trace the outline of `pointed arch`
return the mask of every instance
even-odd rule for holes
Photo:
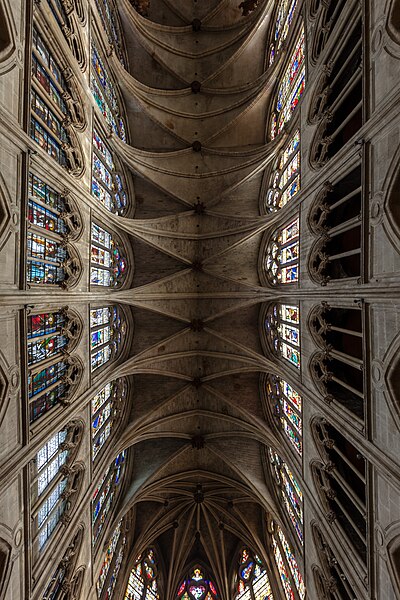
[[[160,596],[159,589],[159,569],[156,549],[153,547],[148,547],[146,550],[137,556],[129,576],[124,598],[126,600],[159,600]]]
[[[261,598],[264,600],[273,600],[272,590],[269,578],[266,569],[258,555],[253,553],[249,548],[243,547],[240,551],[237,561],[238,565],[235,577],[235,593],[234,600],[257,600]]]

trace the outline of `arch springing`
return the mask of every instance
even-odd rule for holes
[[[235,582],[236,590],[235,600],[273,600],[273,596],[271,587],[267,572],[260,558],[247,548],[242,548],[239,559],[239,566],[236,574],[236,578]]]
[[[274,414],[279,420],[279,425],[289,443],[290,447],[295,449],[296,453],[300,456],[302,455],[302,398],[294,388],[287,382],[283,379],[275,375],[270,374],[266,380],[265,386],[267,397],[272,406]]]
[[[116,164],[115,159],[113,154],[104,140],[103,136],[94,127],[93,134],[93,147],[92,162],[92,195],[108,210],[116,214],[125,214],[127,207],[127,195],[125,189],[124,179]]]
[[[91,370],[93,372],[110,361],[116,358],[120,350],[122,342],[122,335],[125,330],[125,324],[120,314],[119,308],[115,305],[92,309],[90,310],[90,322],[91,332],[90,336],[91,358]]]
[[[122,245],[114,234],[101,227],[96,223],[92,222],[91,231],[91,271],[90,280],[92,285],[96,285],[108,287],[119,287],[123,282],[126,271],[126,261],[122,254],[121,249]]]
[[[274,212],[284,207],[287,203],[293,199],[300,190],[300,131],[296,130],[286,147],[282,150],[271,174],[269,187],[266,197],[266,205],[265,207],[267,212]]]
[[[288,362],[298,369],[300,369],[300,332],[299,328],[300,324],[299,307],[295,305],[280,304],[276,304],[271,306],[267,313],[265,320],[265,329],[271,346],[275,354]]]
[[[115,502],[118,490],[125,471],[126,451],[122,451],[110,465],[99,481],[94,491],[92,501],[92,542],[95,546],[100,539],[100,535],[103,530],[104,525],[110,512],[111,507]]]
[[[280,526],[276,523],[273,524],[272,544],[274,556],[281,582],[281,585],[285,595],[286,600],[296,600],[292,589],[296,589],[300,600],[304,600],[306,591],[304,582],[294,554]]]
[[[133,569],[131,570],[124,598],[127,600],[159,600],[160,596],[159,594],[158,575],[157,563],[155,550],[152,548],[148,548],[136,558]]]
[[[269,456],[275,480],[280,491],[280,499],[301,544],[303,544],[303,495],[300,487],[297,481],[289,467],[276,452],[269,448]]]
[[[265,268],[268,281],[272,285],[296,283],[299,277],[299,269],[298,265],[299,257],[299,217],[277,230],[272,236],[266,250],[265,264]]]

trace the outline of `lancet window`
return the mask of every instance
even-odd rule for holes
[[[310,164],[315,168],[321,167],[340,151],[347,142],[353,137],[363,124],[362,40],[362,30],[361,19],[343,37],[343,41],[335,48],[328,64],[324,65],[322,72],[311,101],[309,120],[319,124],[310,147]]]
[[[272,236],[266,249],[265,268],[268,281],[271,285],[286,284],[298,282],[299,272],[299,218],[297,217],[283,227],[278,229]]]
[[[300,333],[299,329],[300,325],[299,308],[297,305],[282,304],[275,304],[268,311],[265,320],[265,329],[270,343],[275,354],[291,364],[298,369],[300,368]]]
[[[90,310],[91,343],[91,370],[93,372],[110,361],[116,358],[121,347],[122,339],[122,334],[125,330],[125,326],[118,307],[114,305],[96,308]]]
[[[257,555],[253,553],[247,548],[242,548],[239,559],[239,567],[236,576],[236,583],[235,581],[236,591],[235,600],[273,600],[273,596],[271,587],[267,572],[261,560]]]
[[[317,419],[313,425],[313,432],[322,461],[315,461],[311,466],[316,487],[325,508],[327,521],[333,527],[338,527],[343,535],[348,541],[353,553],[356,553],[366,564],[367,558],[367,475],[367,461],[355,446],[351,443],[335,428],[324,419]]]
[[[28,315],[27,321],[28,397],[31,423],[43,416],[59,403],[63,405],[68,403],[79,381],[82,371],[79,361],[69,354],[79,339],[82,328],[80,321],[75,315],[67,309],[62,309],[58,311]]]
[[[108,211],[118,214],[125,214],[127,207],[127,195],[125,190],[124,179],[122,175],[118,170],[113,155],[100,132],[96,127],[93,131],[92,177],[92,194]]]
[[[82,126],[83,113],[77,117],[77,102],[71,97],[65,77],[38,30],[34,27],[33,34],[32,61],[31,117],[31,137],[41,148],[61,165],[66,167],[74,175],[81,175],[83,168],[83,156],[76,135],[72,129],[71,124],[75,122]],[[71,112],[71,106],[75,106],[75,111]]]
[[[155,550],[149,547],[146,551],[138,556],[135,561],[134,566],[130,574],[124,598],[126,600],[159,600],[158,572]]]
[[[300,487],[294,475],[287,464],[281,458],[281,457],[269,447],[269,457],[273,473],[279,491],[280,500],[285,510],[301,544],[303,544],[303,495]]]
[[[91,91],[97,106],[108,124],[121,139],[126,142],[126,137],[125,126],[121,111],[120,101],[114,84],[96,46],[92,43],[91,54],[92,65],[90,79]]]
[[[82,435],[83,429],[81,425],[73,422],[60,431],[51,438],[47,442],[38,452],[32,466],[32,479],[31,483],[32,497],[32,516],[34,524],[35,540],[39,550],[42,550],[59,523],[64,521],[66,513],[71,511],[73,500],[77,493],[82,472],[82,467],[73,465]]]
[[[125,55],[121,33],[121,27],[118,13],[113,0],[95,0],[96,5],[103,27],[107,34],[110,42],[114,48],[116,54],[123,65],[126,66]]]
[[[126,397],[127,387],[125,380],[122,377],[107,384],[93,397],[91,405],[92,413],[92,461],[96,459],[117,425],[121,412],[123,403]]]
[[[271,120],[270,136],[272,140],[283,130],[285,123],[289,122],[303,94],[305,87],[305,46],[304,27],[302,26],[301,30],[295,42],[294,48],[288,62],[279,85],[275,101],[275,105]]]
[[[83,44],[79,30],[79,25],[84,22],[85,17],[82,0],[74,0],[74,3],[67,0],[46,0],[49,6],[59,27],[63,34],[69,46],[81,69],[84,70],[86,65],[86,58]]]
[[[92,222],[91,230],[92,234],[91,251],[91,274],[90,279],[92,285],[96,285],[108,287],[119,287],[123,282],[126,271],[126,261],[121,252],[121,244],[114,234],[111,233],[97,224]]]
[[[309,327],[316,344],[322,349],[311,357],[310,369],[315,383],[327,402],[334,403],[344,409],[353,418],[363,421],[365,412],[364,401],[364,377],[363,373],[364,357],[363,343],[364,319],[363,310],[358,308],[345,308],[331,307],[327,303],[323,303],[311,311],[309,319]]]
[[[98,542],[105,523],[110,512],[111,507],[115,502],[124,472],[126,457],[126,452],[122,451],[111,464],[101,478],[94,492],[92,500],[92,541],[94,546]]]
[[[37,176],[30,173],[28,191],[28,221],[27,244],[27,284],[42,284],[51,285],[58,284],[64,287],[70,287],[77,282],[81,274],[81,266],[77,253],[67,239],[79,235],[81,228],[80,219],[76,209],[72,210],[71,203]]]
[[[273,413],[279,421],[279,426],[289,443],[290,447],[294,449],[300,457],[302,454],[302,398],[294,388],[287,382],[283,379],[275,375],[269,374],[266,380],[265,386],[267,397],[272,406]]]
[[[318,596],[322,600],[353,600],[358,596],[351,584],[340,563],[322,534],[320,528],[314,523],[312,526],[312,532],[317,553],[321,566],[314,565],[312,569]]]
[[[275,23],[274,38],[269,51],[269,65],[272,65],[283,44],[288,36],[295,11],[297,6],[298,0],[280,0],[277,10]]]
[[[329,0],[325,1],[312,2],[313,5],[310,11],[312,20],[314,20],[314,25],[312,30],[312,34],[310,42],[310,56],[314,64],[318,59],[326,45],[332,34],[345,5],[345,0]]]
[[[282,208],[296,196],[300,190],[300,131],[296,130],[286,147],[282,150],[270,177],[270,185],[266,197],[266,205],[265,207],[267,212],[274,212]]]
[[[84,532],[84,529],[81,525],[73,538],[56,569],[44,593],[43,598],[47,600],[63,600],[76,599],[80,598],[81,591],[85,569],[83,568],[76,568],[82,544]]]
[[[108,542],[107,548],[96,585],[97,597],[106,600],[111,600],[117,581],[121,566],[124,556],[126,544],[126,538],[125,523],[121,519]]]
[[[181,583],[177,592],[177,599],[182,600],[217,600],[218,594],[215,585],[204,569],[201,565],[195,565],[187,574],[185,578]],[[150,598],[146,600],[153,600]]]
[[[273,527],[272,542],[274,557],[279,574],[282,587],[286,600],[295,600],[295,596],[293,590],[296,589],[300,600],[304,600],[306,591],[304,582],[294,554],[280,526],[275,523]]]
[[[309,226],[314,235],[318,236],[310,251],[308,266],[311,277],[318,283],[325,286],[329,281],[361,276],[362,244],[362,183],[361,166],[358,166],[336,183],[326,182],[310,209],[308,219]]]

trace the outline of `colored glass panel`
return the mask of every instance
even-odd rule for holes
[[[116,489],[120,482],[122,476],[126,453],[124,452],[120,453],[104,474],[95,490],[92,501],[92,519],[93,527],[92,538],[93,546],[98,540],[114,500]]]
[[[122,520],[121,520],[114,531],[112,536],[109,541],[101,569],[97,580],[96,587],[98,598],[100,598],[102,593],[107,576],[114,557],[114,556],[121,533]]]
[[[297,563],[296,559],[282,531],[278,525],[277,530],[278,536],[280,541],[288,564],[295,584],[301,600],[303,600],[305,596],[305,587],[303,579],[299,569]]]
[[[287,600],[296,600],[293,592],[291,583],[285,563],[284,563],[280,549],[273,535],[272,540],[275,560],[278,570],[282,586],[285,596]]]

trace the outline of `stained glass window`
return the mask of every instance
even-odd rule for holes
[[[179,586],[177,592],[177,600],[217,600],[219,597],[216,587],[214,583],[201,565],[195,565],[187,574],[186,576]]]
[[[92,500],[92,542],[94,546],[99,539],[105,523],[109,514],[111,507],[115,501],[117,490],[123,476],[126,456],[126,452],[124,451],[118,455],[105,472],[101,478],[94,492]]]
[[[304,29],[303,26],[296,41],[294,49],[283,75],[278,89],[276,103],[275,112],[272,116],[271,123],[271,139],[273,139],[282,131],[284,126],[291,118],[293,112],[296,108],[303,94],[305,87],[305,52]]]
[[[115,236],[95,223],[92,223],[91,263],[91,285],[99,285],[107,287],[115,287],[122,283],[126,270],[126,260],[122,255],[120,249],[121,245],[118,241]]]
[[[266,250],[265,269],[268,280],[271,285],[295,283],[298,282],[299,272],[299,268],[298,264],[299,258],[299,218],[296,219],[277,231],[273,236]]]
[[[109,541],[103,562],[100,571],[96,585],[97,597],[106,600],[110,600],[112,596],[117,580],[124,554],[126,542],[126,535],[122,532],[123,526],[123,521],[121,520],[114,531]],[[105,585],[108,577],[108,585],[106,587]],[[110,577],[107,576],[111,573]]]
[[[32,62],[31,120],[31,137],[53,158],[62,165],[67,165],[67,158],[64,148],[65,144],[70,145],[71,141],[67,130],[63,123],[68,116],[68,111],[63,98],[64,94],[68,89],[64,78],[60,69],[38,31],[34,28],[33,33]]]
[[[100,111],[103,115],[106,121],[113,129],[116,134],[126,143],[126,138],[125,127],[117,94],[116,89],[107,69],[101,57],[97,48],[92,43],[91,56],[92,65],[90,78],[91,86],[91,91],[95,101]]]
[[[267,396],[274,408],[275,414],[279,418],[280,426],[292,446],[301,457],[302,453],[302,398],[294,388],[283,379],[274,375],[270,375],[266,381],[266,390]]]
[[[122,335],[125,329],[125,325],[122,320],[117,306],[107,306],[105,307],[91,309],[90,313],[91,341],[91,368],[92,372],[104,365],[112,359],[116,357],[122,341]]]
[[[269,64],[270,65],[274,62],[276,54],[280,51],[283,43],[286,39],[288,35],[293,18],[296,8],[298,0],[280,0],[277,10],[274,34],[274,40],[270,47]]]
[[[300,190],[300,133],[297,129],[287,145],[281,153],[273,171],[271,177],[270,186],[267,192],[266,199],[266,208],[267,212],[273,212],[280,209],[293,199]]]
[[[279,525],[275,524],[275,528],[276,532],[272,536],[274,555],[284,593],[287,600],[295,600],[295,596],[293,590],[297,589],[300,600],[304,600],[306,591],[302,576],[298,567],[296,559]]]
[[[112,43],[114,47],[116,54],[123,66],[127,66],[125,61],[123,48],[120,23],[119,19],[118,12],[114,5],[113,0],[95,0],[97,9],[100,16],[103,27]]]
[[[299,307],[295,305],[282,304],[278,304],[273,306],[272,310],[268,313],[265,322],[265,327],[271,343],[276,354],[277,354],[297,368],[300,369],[300,354]]]
[[[130,574],[124,598],[127,600],[159,600],[159,596],[157,576],[158,573],[156,555],[154,549],[149,548],[136,558],[133,568]]]
[[[303,543],[303,496],[299,485],[293,474],[286,463],[276,453],[269,449],[269,455],[271,463],[280,492],[283,505],[288,515],[294,529],[302,545]]]
[[[240,554],[239,567],[236,576],[236,594],[234,600],[263,600],[273,600],[272,590],[266,570],[260,558],[255,554],[251,552],[248,548],[243,548]]]
[[[126,386],[123,379],[118,379],[106,384],[92,399],[92,460],[95,460],[101,450],[109,438],[113,429],[120,405],[124,398],[126,393]]]
[[[117,172],[113,156],[108,146],[101,135],[94,128],[93,133],[92,179],[92,195],[108,210],[117,214],[123,214],[127,206],[127,196],[124,187],[123,178],[121,174]]]

